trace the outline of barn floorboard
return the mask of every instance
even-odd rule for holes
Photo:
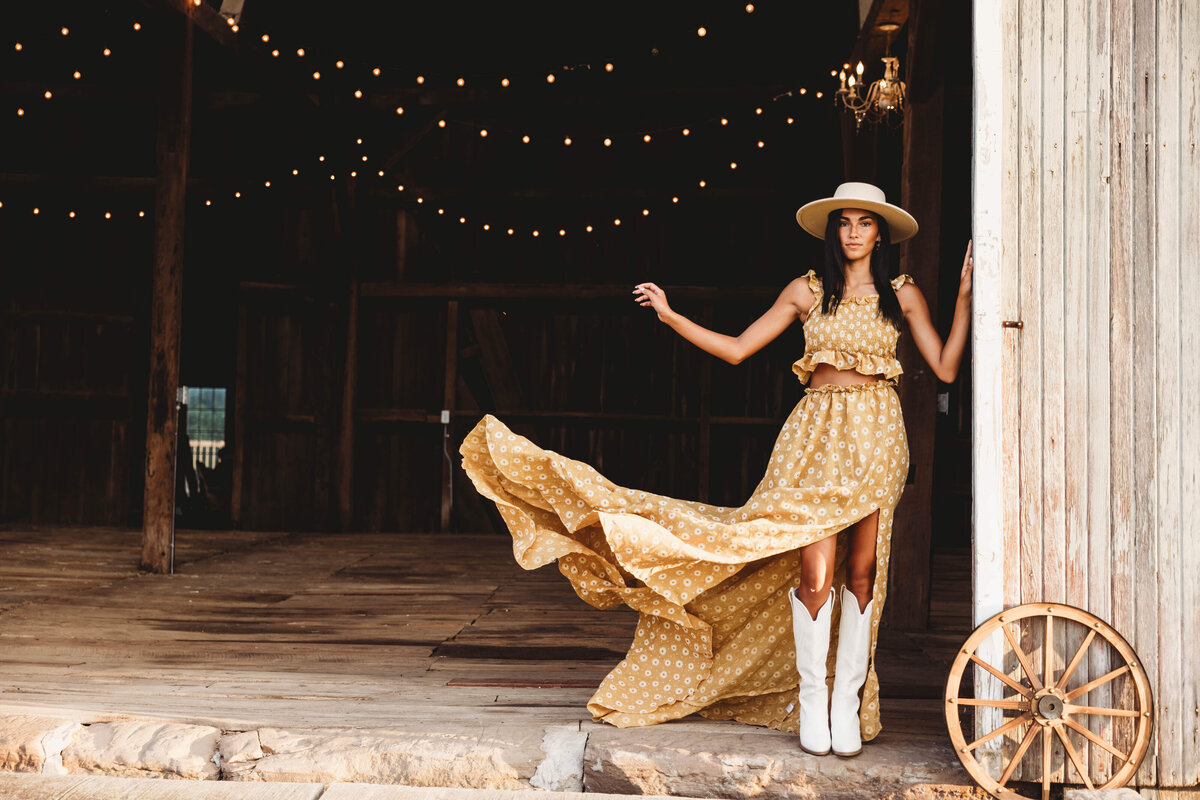
[[[805,763],[837,761],[800,756],[791,735],[691,717],[666,726],[620,730],[590,722],[585,706],[593,689],[622,656],[637,620],[630,610],[597,611],[579,600],[553,567],[526,573],[513,562],[507,537],[415,534],[271,534],[236,531],[178,530],[175,575],[157,576],[137,572],[140,532],[113,528],[8,528],[0,533],[0,742],[5,719],[43,717],[91,724],[133,720],[212,726],[224,732],[341,730],[461,734],[540,746],[547,730],[603,731],[592,739],[651,747],[655,730],[730,737],[731,747],[750,738],[760,756],[767,738]],[[948,554],[935,566],[934,629],[928,634],[886,632],[879,655],[885,732],[868,752],[886,764],[892,751],[911,774],[912,748],[940,753],[936,775],[958,775],[940,712],[944,677],[955,647],[969,631],[969,575],[964,554]]]

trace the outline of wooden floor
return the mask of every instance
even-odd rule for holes
[[[178,531],[177,575],[155,576],[137,572],[138,531],[94,528],[0,529],[0,714],[40,714],[100,721],[124,718],[167,720],[234,728],[345,726],[391,728],[419,725],[492,728],[520,721],[562,724],[588,719],[585,703],[603,676],[621,659],[637,619],[630,610],[598,611],[580,601],[553,566],[527,573],[513,563],[508,537],[398,534],[263,534],[223,531]],[[969,570],[966,553],[941,554],[935,566],[933,630],[917,635],[885,631],[879,656],[885,730],[944,734],[940,711],[943,682],[954,651],[969,631]]]

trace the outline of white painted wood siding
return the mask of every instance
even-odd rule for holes
[[[975,616],[977,624],[1003,607],[1038,601],[1065,602],[1108,620],[1136,649],[1155,689],[1156,733],[1135,783],[1169,788],[1200,785],[1200,229],[1200,0],[975,0],[975,234],[978,253],[973,341],[975,386]],[[1086,755],[1093,779],[1104,781],[1113,761],[1094,750]],[[1098,650],[1080,669],[1094,677],[1107,672],[1107,654]],[[1001,328],[1003,320],[1021,320],[1023,329]]]

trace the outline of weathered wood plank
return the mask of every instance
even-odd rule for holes
[[[1135,418],[1139,420],[1133,443],[1134,462],[1135,558],[1145,566],[1133,596],[1136,609],[1136,619],[1132,642],[1153,685],[1158,682],[1158,585],[1157,574],[1158,556],[1156,471],[1158,456],[1156,447],[1158,416],[1155,412],[1156,378],[1156,304],[1155,275],[1158,255],[1154,221],[1157,211],[1158,194],[1156,169],[1157,61],[1156,13],[1151,14],[1147,3],[1135,3],[1132,17],[1133,37],[1133,196],[1132,201],[1134,253],[1138,261],[1133,284],[1133,390]],[[1139,784],[1156,785],[1159,736],[1155,736],[1135,780]],[[1155,719],[1161,719],[1160,697],[1156,695]]]
[[[1179,21],[1183,5],[1175,0],[1158,0],[1156,62],[1150,85],[1157,95],[1152,161],[1155,173],[1156,201],[1151,211],[1156,239],[1155,284],[1155,411],[1156,508],[1157,567],[1162,579],[1157,581],[1158,719],[1158,783],[1168,786],[1180,786],[1185,766],[1182,760],[1182,741],[1184,729],[1181,624],[1184,610],[1181,604],[1183,575],[1180,562],[1181,504],[1180,374],[1182,353],[1180,334],[1184,309],[1180,292],[1184,253],[1180,252],[1181,210],[1180,160],[1182,153],[1179,64],[1181,47]],[[1188,254],[1189,269],[1196,270],[1196,251]],[[1195,302],[1187,303],[1188,315],[1196,315]],[[1186,457],[1195,460],[1194,448]]]
[[[1110,272],[1110,409],[1110,541],[1111,576],[1107,590],[1112,599],[1107,620],[1133,643],[1136,629],[1136,593],[1140,587],[1139,561],[1135,540],[1136,523],[1134,445],[1135,433],[1140,427],[1135,400],[1134,372],[1137,355],[1134,338],[1134,288],[1136,276],[1145,269],[1144,260],[1135,252],[1134,209],[1135,196],[1134,169],[1139,149],[1134,130],[1134,95],[1136,80],[1133,59],[1133,0],[1112,0],[1110,14],[1112,65],[1112,112],[1110,154],[1111,207],[1120,211],[1111,215]],[[1114,744],[1125,753],[1133,745],[1119,725],[1114,728]],[[1132,696],[1119,695],[1114,698],[1127,708],[1132,701]]]
[[[1010,76],[1004,85],[1001,147],[1004,154],[1000,230],[1002,235],[1000,258],[1001,325],[1005,321],[1020,321],[1028,306],[1022,306],[1022,286],[1025,279],[1022,268],[1024,238],[1006,235],[1021,222],[1023,188],[1021,78],[1019,69],[1021,50],[1019,3],[1002,3],[1003,74]],[[1019,604],[1023,598],[1022,531],[1022,436],[999,437],[1002,498],[1001,552],[1018,556],[1002,558],[1003,582],[1001,595],[1004,607]],[[1023,353],[1027,345],[1023,328],[1003,327],[1000,354],[1000,431],[1020,431],[1022,424]]]
[[[1043,554],[1043,412],[1041,400],[1043,389],[1043,343],[1048,337],[1042,320],[1043,274],[1043,254],[1042,197],[1043,193],[1041,109],[1043,105],[1042,22],[1042,5],[1040,1],[1022,0],[1020,7],[1020,125],[1019,173],[1023,184],[1017,226],[1021,234],[1017,239],[1021,272],[1019,280],[1021,318],[1024,322],[1020,347],[1021,402],[1019,434],[1021,445],[1021,545],[1020,550],[1022,603],[1045,600],[1041,565]]]
[[[1072,605],[1083,606],[1088,602],[1089,576],[1088,560],[1090,493],[1104,494],[1105,488],[1091,486],[1089,433],[1103,430],[1104,416],[1094,413],[1089,398],[1089,357],[1105,344],[1092,343],[1088,318],[1094,274],[1103,268],[1092,260],[1089,243],[1101,237],[1089,203],[1099,193],[1088,159],[1088,140],[1096,133],[1090,119],[1089,89],[1094,68],[1089,44],[1092,33],[1087,0],[1067,0],[1064,7],[1063,49],[1064,53],[1063,178],[1063,332],[1062,393],[1064,412],[1063,443],[1063,599]],[[1081,628],[1060,625],[1059,646],[1054,657],[1057,672],[1083,640]],[[1072,736],[1086,773],[1090,775],[1089,744],[1081,736]],[[1084,782],[1069,761],[1065,774],[1072,783]],[[1090,680],[1089,663],[1076,668],[1081,680]],[[1096,333],[1107,341],[1107,328]],[[1107,363],[1100,368],[1103,377]]]
[[[142,567],[162,574],[172,569],[172,536],[175,521],[177,404],[182,305],[184,227],[191,124],[192,69],[194,32],[190,16],[172,27],[172,34],[181,38],[162,42],[160,70],[162,84],[158,118],[156,203],[150,332],[150,359],[143,515]]]
[[[1112,428],[1123,423],[1112,414],[1111,388],[1114,348],[1109,333],[1116,324],[1114,303],[1110,290],[1115,246],[1112,215],[1112,139],[1114,126],[1111,0],[1089,0],[1086,12],[1088,21],[1085,57],[1088,63],[1085,171],[1087,207],[1087,230],[1084,268],[1087,282],[1086,320],[1081,322],[1088,348],[1078,367],[1086,370],[1087,392],[1087,494],[1080,502],[1086,506],[1086,551],[1079,555],[1081,564],[1086,565],[1086,608],[1104,620],[1111,620],[1112,596],[1112,543],[1114,536],[1110,524],[1110,504],[1115,489],[1111,481]],[[1112,755],[1080,739],[1082,755],[1088,760],[1093,783],[1100,786],[1111,777]],[[1081,667],[1084,675],[1099,676],[1110,671],[1106,651],[1097,647]],[[1086,724],[1107,740],[1111,738],[1112,719],[1092,716]],[[1105,686],[1094,695],[1097,704],[1112,705],[1111,686]]]
[[[1200,572],[1200,461],[1189,451],[1192,443],[1200,442],[1200,339],[1200,318],[1191,299],[1200,297],[1200,272],[1195,267],[1195,255],[1200,252],[1200,106],[1200,3],[1183,3],[1180,31],[1180,75],[1181,87],[1180,243],[1181,353],[1180,396],[1181,400],[1180,451],[1182,461],[1180,530],[1182,591],[1180,602],[1183,650],[1179,663],[1182,683],[1181,708],[1182,769],[1179,784],[1189,786],[1200,784],[1200,616],[1200,581],[1192,579]]]

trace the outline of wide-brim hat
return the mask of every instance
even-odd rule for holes
[[[848,208],[865,210],[878,215],[889,223],[891,243],[898,243],[914,236],[918,230],[918,223],[907,211],[886,201],[884,192],[874,185],[860,182],[847,182],[839,185],[833,196],[806,203],[796,213],[797,221],[803,229],[818,238],[824,239],[829,212],[837,209]]]

